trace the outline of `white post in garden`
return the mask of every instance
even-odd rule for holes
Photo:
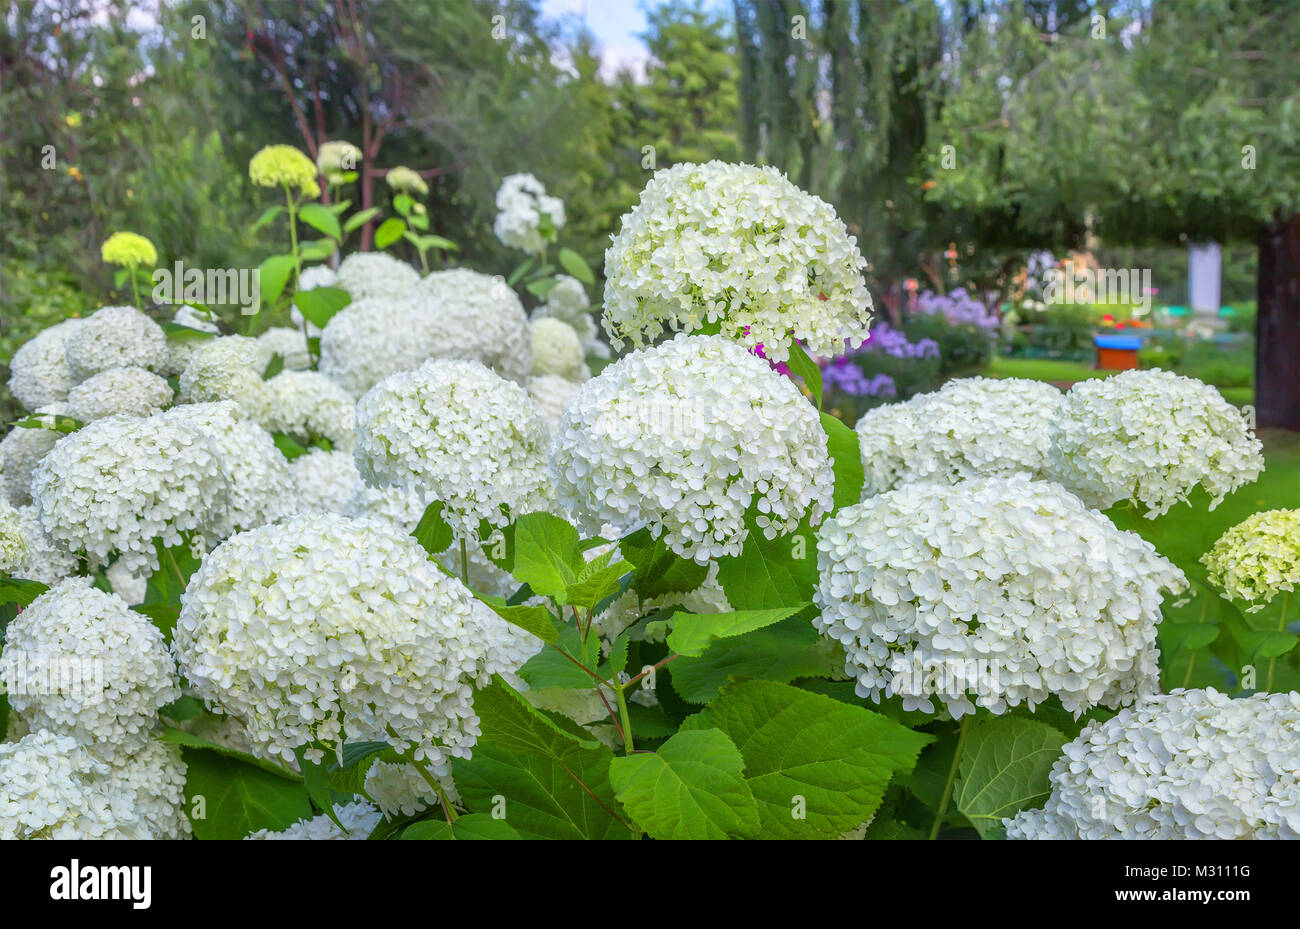
[[[1221,327],[1219,315],[1221,292],[1221,247],[1216,241],[1189,245],[1188,300],[1193,322],[1216,329]]]

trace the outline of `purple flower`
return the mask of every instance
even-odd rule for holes
[[[941,313],[950,324],[957,325],[969,324],[983,329],[995,329],[998,325],[997,314],[980,301],[972,297],[962,288],[957,288],[946,295],[937,295],[927,290],[916,299],[915,310],[919,313],[926,315]]]
[[[897,388],[895,382],[889,375],[881,373],[869,379],[865,375],[861,368],[846,357],[839,357],[823,369],[823,386],[829,390],[837,390],[854,397],[892,398],[897,396]]]
[[[862,347],[862,351],[879,351],[896,358],[906,359],[915,358],[938,358],[940,354],[939,344],[931,338],[924,338],[915,343],[910,342],[904,334],[895,329],[887,323],[882,322],[873,327],[867,340]]]

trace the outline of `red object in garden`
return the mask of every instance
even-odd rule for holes
[[[1138,352],[1142,343],[1141,336],[1095,335],[1093,340],[1097,350],[1097,368],[1104,370],[1129,370],[1138,368]]]

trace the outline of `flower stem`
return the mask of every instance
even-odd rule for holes
[[[129,275],[131,279],[135,304],[137,309],[142,310],[142,307],[139,292],[137,270],[137,266],[133,264],[128,266],[129,271]]]
[[[1276,656],[1269,659],[1269,664],[1266,677],[1265,690],[1272,693],[1275,669],[1278,658]],[[1284,592],[1282,601],[1281,612],[1281,617],[1279,623],[1278,632],[1286,632],[1286,619],[1288,607],[1289,596],[1289,592]]]
[[[468,569],[467,546],[466,540],[463,535],[460,539],[461,571],[462,582],[468,587]]]
[[[963,754],[964,746],[968,731],[971,714],[962,717],[959,729],[958,740],[934,821],[928,838],[933,841],[938,837],[952,794],[959,765]]]
[[[629,712],[625,692],[626,684],[614,686],[621,720],[622,733],[626,754],[630,755],[635,751],[634,746]]]

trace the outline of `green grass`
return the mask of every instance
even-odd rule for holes
[[[1204,574],[1199,559],[1229,527],[1262,510],[1300,508],[1300,434],[1269,429],[1259,434],[1265,449],[1266,469],[1259,479],[1229,495],[1217,508],[1210,512],[1206,495],[1198,489],[1187,503],[1178,504],[1162,517],[1150,520],[1120,506],[1107,513],[1119,527],[1136,531],[1192,577]],[[1244,621],[1250,629],[1276,631],[1282,621],[1280,596],[1260,612],[1234,616],[1217,592],[1194,585],[1189,603],[1180,607],[1165,603],[1166,622],[1161,625],[1163,683],[1166,689],[1186,685],[1234,688],[1239,668],[1209,655],[1212,650],[1221,656],[1231,651],[1221,647],[1233,634],[1228,624]],[[1208,623],[1220,625],[1221,643],[1193,652],[1177,649],[1171,624]],[[1300,671],[1296,671],[1300,648],[1279,660],[1274,690],[1300,688]],[[1300,596],[1292,595],[1287,625],[1295,629],[1294,620],[1300,620]],[[1257,661],[1258,688],[1262,689],[1267,660]]]
[[[994,357],[985,373],[988,377],[1001,378],[1013,377],[1054,382],[1068,382],[1110,376],[1118,372],[1095,370],[1085,363],[1044,359],[1018,359],[1002,357]]]

